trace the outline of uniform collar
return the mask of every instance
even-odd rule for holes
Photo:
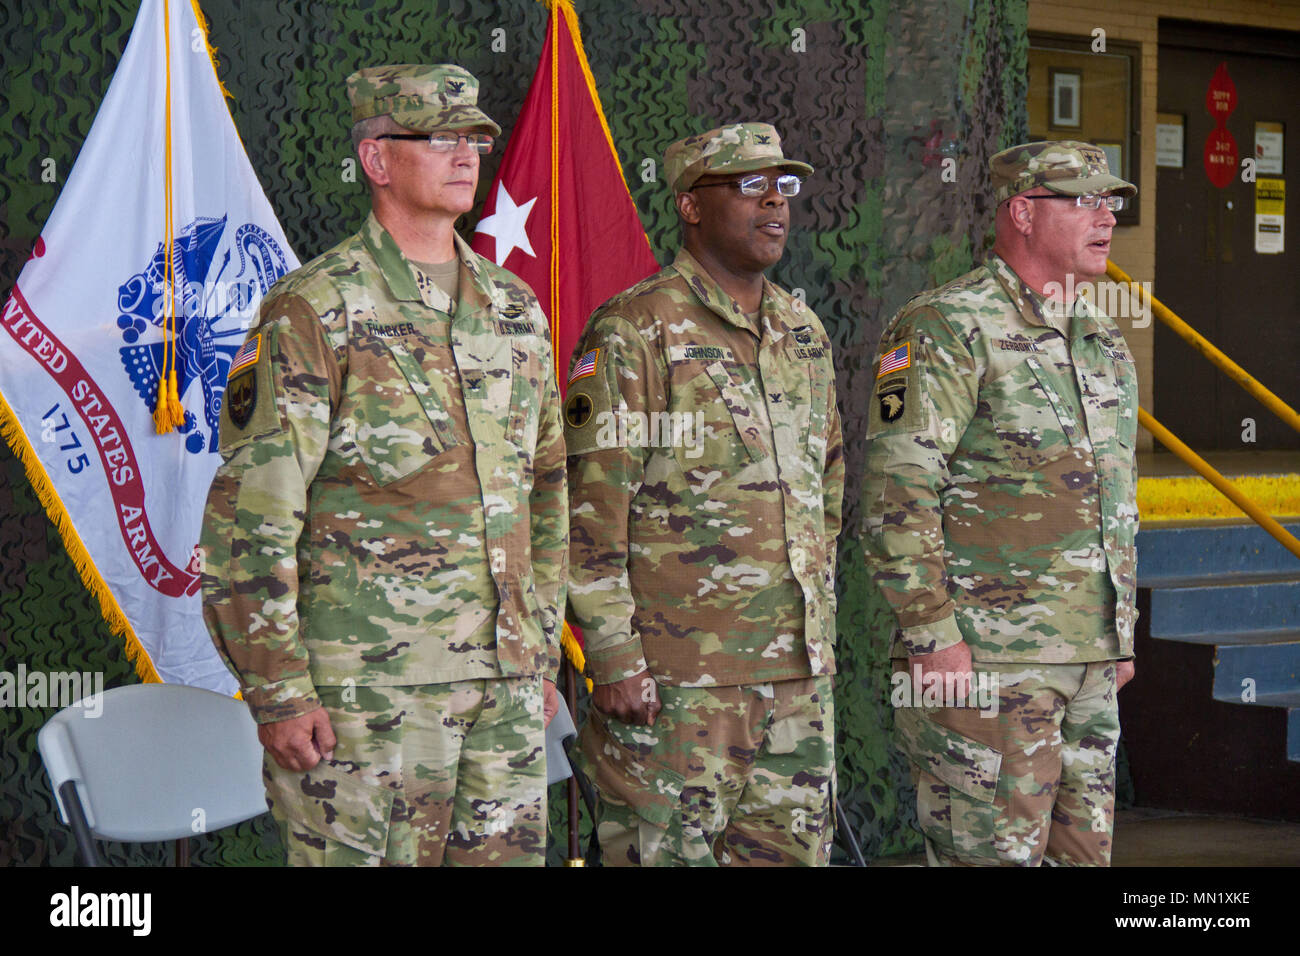
[[[450,297],[431,280],[419,281],[424,274],[406,258],[391,235],[379,222],[372,211],[368,216],[360,232],[361,238],[377,265],[392,298],[399,301],[419,301],[428,307],[450,314],[452,305]],[[495,303],[492,286],[483,274],[477,255],[457,233],[453,232],[455,251],[460,264],[459,275],[459,298],[456,314],[492,308]]]
[[[1053,310],[1045,298],[1025,283],[1006,261],[994,253],[989,256],[986,266],[1000,284],[1027,324],[1035,326],[1052,328],[1068,336],[1072,308],[1069,313]]]
[[[1068,311],[1053,310],[1050,303],[1040,294],[1023,282],[1015,271],[999,255],[991,254],[985,265],[999,282],[1026,322],[1033,326],[1052,328],[1069,338],[1079,338],[1103,331],[1099,321],[1101,314],[1094,304],[1082,295],[1076,295],[1071,307]]]
[[[754,329],[736,301],[716,282],[698,261],[683,246],[678,252],[671,267],[680,274],[703,305],[722,319],[732,325],[750,332],[760,333],[760,338],[775,341],[785,334],[783,323],[773,321],[778,308],[777,287],[764,276],[759,321],[762,329]]]

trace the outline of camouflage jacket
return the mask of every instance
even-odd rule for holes
[[[647,669],[661,682],[685,686],[734,685],[834,673],[834,566],[843,490],[843,458],[829,341],[818,319],[803,303],[766,280],[757,326],[684,250],[671,266],[607,302],[591,316],[575,354],[564,412],[571,498],[570,607],[584,632],[591,669],[598,683],[611,683]]]
[[[229,379],[221,420],[221,464],[209,493],[202,534],[204,615],[212,635],[260,722],[292,717],[317,707],[316,685],[415,685],[493,676],[555,674],[567,557],[567,510],[563,437],[545,317],[525,284],[455,240],[460,263],[458,304],[410,264],[372,215],[359,233],[283,279],[270,291]]]
[[[1135,582],[1137,389],[1134,364],[1120,331],[1093,307],[1078,299],[1072,315],[1055,313],[996,255],[987,264],[941,288],[914,297],[895,317],[882,337],[870,411],[863,497],[864,543],[875,580],[892,604],[902,631],[893,656],[924,655],[966,641],[975,660],[1074,663],[1127,657],[1133,654]]]

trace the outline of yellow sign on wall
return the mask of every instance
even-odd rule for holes
[[[1263,254],[1278,254],[1284,252],[1285,218],[1285,180],[1280,178],[1257,178],[1256,183],[1255,239],[1255,252]]]

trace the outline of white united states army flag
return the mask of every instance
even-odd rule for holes
[[[141,676],[233,693],[237,686],[218,658],[202,622],[196,551],[206,492],[217,464],[218,420],[229,367],[263,294],[277,278],[298,265],[245,154],[220,89],[204,36],[189,0],[144,0],[122,59],[55,209],[3,309],[0,336],[0,428],[19,458],[115,633],[121,634]],[[167,369],[176,370],[175,430],[157,435],[153,414]]]

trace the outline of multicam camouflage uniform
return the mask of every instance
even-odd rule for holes
[[[284,771],[268,755],[265,766],[272,809],[285,827],[292,863],[537,863],[543,861],[545,780],[541,679],[553,676],[559,663],[557,624],[567,558],[567,510],[563,441],[545,319],[526,285],[455,240],[460,267],[457,303],[405,257],[372,215],[361,232],[285,278],[270,293],[228,385],[221,429],[222,464],[210,491],[203,533],[205,618],[259,723],[298,716],[324,704],[339,740],[334,757],[305,774]]]
[[[833,789],[834,562],[843,487],[842,450],[829,342],[817,317],[799,300],[765,280],[760,313],[749,318],[685,249],[671,266],[611,300],[592,316],[576,354],[564,412],[571,495],[570,603],[584,631],[592,675],[604,685],[648,671],[659,685],[663,708],[653,726],[628,725],[594,711],[580,738],[584,762],[602,796],[601,839],[608,865],[825,863],[829,846]],[[751,169],[775,165],[770,149]],[[689,423],[687,434],[670,432],[673,423]]]
[[[1133,360],[1118,327],[1081,298],[1068,310],[1030,290],[1003,260],[994,255],[985,266],[907,303],[883,334],[870,417],[863,501],[864,541],[876,582],[893,605],[900,627],[891,656],[926,655],[965,641],[979,670],[996,675],[1000,692],[996,719],[971,708],[896,711],[900,745],[917,767],[918,814],[932,862],[982,864],[1105,863],[1109,862],[1118,720],[1115,683],[1116,660],[1133,656],[1136,509],[1135,494],[1136,381]],[[994,157],[999,200],[1035,185],[1062,185],[1059,180],[1025,177],[1024,148]],[[1063,194],[1120,189],[1068,154]]]

